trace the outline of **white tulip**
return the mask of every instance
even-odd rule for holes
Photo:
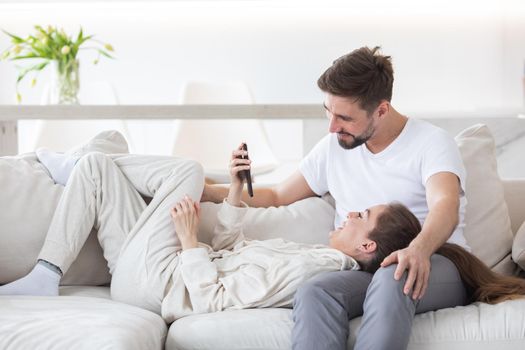
[[[22,46],[18,45],[15,45],[12,50],[14,54],[19,54],[22,50]]]

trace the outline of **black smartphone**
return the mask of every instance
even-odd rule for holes
[[[242,175],[246,181],[247,185],[248,193],[250,197],[253,197],[253,191],[252,184],[251,173],[250,169],[246,170],[243,170],[242,173],[244,175]],[[247,144],[245,143],[242,144],[242,148],[244,151],[248,151]],[[247,155],[244,155],[240,157],[243,159],[249,159]]]

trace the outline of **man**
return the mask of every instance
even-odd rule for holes
[[[323,274],[305,284],[297,293],[294,300],[292,341],[294,349],[346,349],[350,319],[363,315],[355,349],[405,349],[408,343],[413,319],[416,313],[464,304],[466,300],[464,287],[454,264],[446,258],[432,254],[447,240],[467,247],[462,232],[465,203],[464,193],[465,173],[459,152],[452,138],[442,130],[425,122],[407,118],[392,107],[393,68],[389,57],[381,55],[378,47],[371,49],[364,46],[340,58],[318,79],[318,86],[326,95],[324,105],[329,122],[329,134],[320,141],[301,163],[299,170],[282,183],[272,188],[257,188],[252,199],[244,193],[243,198],[249,205],[262,207],[286,205],[302,199],[330,192],[336,203],[335,226],[341,226],[345,213],[396,200],[406,205],[423,223],[422,231],[407,248],[394,252],[383,261],[380,269],[374,275],[361,271],[345,271]],[[202,200],[220,202],[228,194],[226,189],[211,185],[205,187]],[[365,251],[370,248],[363,245],[358,248]]]

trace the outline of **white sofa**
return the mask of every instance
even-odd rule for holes
[[[78,258],[63,279],[59,297],[18,297],[0,296],[0,349],[290,349],[291,308],[232,310],[209,314],[194,315],[177,320],[168,327],[158,315],[135,307],[111,301],[107,284],[111,280],[94,231]],[[466,229],[465,233],[474,253],[495,270],[508,274],[523,272],[512,259],[525,268],[525,178],[500,181],[497,175],[494,152],[494,143],[487,128],[478,125],[456,137],[468,171]],[[62,187],[54,184],[33,153],[13,157],[0,158],[0,268],[0,285],[26,274],[32,267],[43,241],[51,217],[62,192]],[[408,349],[525,349],[525,299],[493,305],[475,304],[416,315]],[[265,209],[251,209],[245,220],[245,234],[251,238],[264,239],[278,236],[297,241],[327,243],[327,232],[331,229],[334,210],[329,199],[311,198],[285,207]],[[218,205],[204,202],[200,234],[200,240],[209,241]],[[348,348],[352,350],[361,318],[351,320]],[[123,151],[111,146],[111,135],[104,151]]]

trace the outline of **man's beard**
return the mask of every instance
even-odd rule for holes
[[[375,128],[373,127],[371,123],[370,123],[366,131],[361,134],[362,135],[356,136],[354,135],[349,133],[343,132],[338,133],[338,142],[341,147],[348,150],[351,149],[355,148],[367,142],[373,135],[375,131]],[[339,135],[349,135],[353,138],[349,141],[346,141],[342,139]]]

